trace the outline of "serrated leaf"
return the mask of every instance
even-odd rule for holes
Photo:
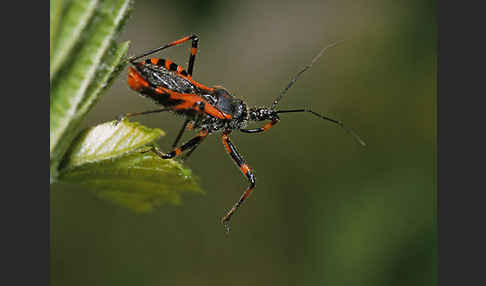
[[[50,74],[51,80],[55,77],[56,73],[67,58],[75,45],[79,40],[81,34],[88,24],[90,19],[93,15],[98,4],[98,0],[74,0],[69,3],[65,10],[62,20],[63,25],[59,29],[56,36],[55,46],[50,63]]]
[[[71,146],[62,165],[62,169],[69,169],[80,166],[84,164],[97,162],[103,160],[116,158],[141,147],[149,144],[161,136],[165,135],[163,131],[159,129],[152,129],[144,126],[136,122],[130,122],[126,119],[115,125],[115,121],[105,123],[86,129],[79,134]]]
[[[94,163],[89,163],[73,168],[61,173],[60,180],[85,185],[95,192],[101,198],[109,200],[116,204],[130,209],[136,212],[147,212],[158,206],[166,203],[176,205],[181,203],[181,193],[188,192],[202,193],[195,178],[190,170],[186,169],[179,163],[173,160],[163,160],[152,152],[143,153],[135,151],[123,156],[104,160]]]

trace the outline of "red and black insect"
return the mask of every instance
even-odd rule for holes
[[[281,98],[296,81],[299,76],[312,66],[326,49],[337,44],[337,42],[322,49],[312,62],[297,73],[274,101],[270,108],[249,108],[242,100],[235,98],[224,88],[220,86],[208,87],[194,80],[192,76],[199,40],[196,35],[191,35],[172,42],[161,47],[149,51],[141,55],[127,59],[132,65],[129,69],[128,82],[129,86],[143,96],[153,100],[165,108],[142,112],[125,114],[118,119],[145,114],[169,111],[185,116],[185,121],[173,145],[173,151],[165,154],[153,146],[153,151],[163,159],[173,158],[187,151],[183,159],[187,159],[190,155],[209,134],[221,132],[223,144],[226,150],[244,175],[248,178],[250,185],[234,205],[221,220],[225,227],[228,234],[229,230],[229,219],[251,193],[255,187],[255,177],[247,164],[229,138],[230,133],[235,129],[245,133],[260,133],[266,131],[279,122],[279,114],[286,113],[308,112],[322,119],[330,121],[344,127],[341,122],[321,115],[309,109],[276,110],[277,105]],[[190,40],[192,41],[188,66],[187,70],[167,59],[152,58],[137,62],[136,60],[173,46],[178,45]],[[176,147],[185,129],[200,130],[197,136],[177,148]],[[260,128],[246,129],[247,124],[254,121],[269,121]],[[352,130],[344,128],[355,137],[360,144],[366,145]]]

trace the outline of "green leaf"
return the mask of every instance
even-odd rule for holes
[[[76,131],[84,117],[94,104],[100,97],[103,91],[109,87],[116,76],[124,67],[126,63],[119,63],[122,58],[126,53],[128,48],[128,41],[120,45],[113,43],[112,47],[103,59],[103,64],[98,67],[97,75],[95,81],[92,82],[86,93],[82,103],[81,103],[71,121],[68,130],[63,137],[63,140],[58,145],[52,154],[57,160],[51,159],[51,174],[57,172],[57,167],[62,157],[57,154],[64,154],[67,149],[76,135]]]
[[[80,166],[84,164],[91,163],[108,159],[112,159],[149,144],[161,136],[165,135],[163,131],[159,129],[154,129],[148,128],[136,122],[131,122],[124,120],[115,125],[115,121],[105,123],[86,129],[79,134],[75,141],[71,146],[70,150],[66,155],[66,159],[63,163],[62,168],[68,169]]]
[[[60,20],[63,8],[63,1],[61,0],[51,0],[50,3],[50,57],[52,61],[53,49],[54,51],[54,45]]]
[[[76,132],[83,118],[100,97],[103,91],[109,87],[118,73],[121,71],[126,64],[124,62],[120,63],[121,59],[126,53],[128,49],[128,41],[120,45],[112,42],[112,47],[103,58],[103,64],[98,67],[96,78],[90,85],[86,92],[83,100],[75,112],[69,123],[69,127],[61,140],[51,154],[51,176],[55,177],[58,165],[63,155],[69,147],[69,146],[76,135]]]
[[[129,43],[128,41],[121,44],[112,43],[112,46],[104,56],[102,63],[98,68],[96,76],[86,92],[83,100],[77,110],[76,115],[77,118],[83,118],[100,97],[100,94],[106,89],[110,87],[114,79],[124,68],[127,62],[121,60],[128,51]]]
[[[59,29],[56,36],[54,52],[50,63],[50,70],[51,80],[54,78],[56,73],[67,58],[75,45],[79,40],[81,34],[89,22],[94,13],[95,9],[98,4],[98,0],[72,0],[65,9],[66,11],[63,16],[62,21],[63,25]]]
[[[164,160],[151,152],[140,152],[150,150],[149,144],[164,134],[162,130],[149,128],[125,120],[116,124],[109,122],[87,129],[77,134],[80,125],[83,119],[102,94],[112,83],[114,79],[127,64],[122,60],[128,49],[128,42],[117,44],[113,41],[126,21],[132,6],[132,0],[71,0],[65,1],[51,0],[51,48],[50,77],[51,81],[50,104],[50,159],[51,183],[57,180],[81,184],[96,192],[101,197],[139,212],[146,212],[163,203],[180,204],[181,193],[189,191],[202,193],[196,179],[190,171],[174,160]]]
[[[180,204],[182,192],[191,192],[202,193],[198,185],[198,181],[189,169],[185,169],[181,164],[173,160],[164,160],[150,151],[148,144],[163,134],[161,130],[148,128],[141,125],[124,120],[115,126],[113,121],[83,131],[77,138],[72,148],[67,155],[67,159],[62,165],[60,176],[60,180],[84,185],[95,191],[98,196],[137,212],[147,212],[164,203]]]
[[[50,105],[50,139],[51,183],[56,178],[58,165],[74,137],[81,121],[92,106],[98,99],[104,89],[110,85],[114,75],[122,69],[125,64],[119,64],[128,49],[128,42],[118,46],[112,41],[123,25],[131,9],[131,0],[106,0],[96,6],[95,13],[91,18],[87,28],[82,31],[81,40],[77,40],[75,52],[68,53],[69,64],[64,64],[51,84]],[[64,27],[64,21],[60,25]],[[60,43],[70,42],[66,40]]]
[[[117,30],[117,26],[122,22],[127,13],[130,1],[124,0],[111,0],[103,3],[96,13],[95,20],[91,24],[90,30],[87,34],[86,40],[76,57],[76,61],[66,69],[53,84],[51,93],[50,124],[51,128],[50,133],[51,137],[50,147],[51,153],[65,131],[79,104],[83,99],[86,91],[96,75],[97,67],[102,64],[102,60],[103,56],[110,46],[113,37]]]

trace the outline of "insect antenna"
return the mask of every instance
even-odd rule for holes
[[[298,109],[294,110],[282,110],[276,111],[277,115],[279,113],[287,113],[304,112],[308,112],[320,118],[334,123],[338,125],[348,132],[348,133],[352,135],[359,144],[363,146],[366,146],[366,144],[353,130],[346,127],[344,125],[341,121],[336,120],[319,114],[311,110],[307,109]]]
[[[333,43],[323,48],[314,58],[311,62],[311,63],[305,66],[305,67],[292,77],[291,81],[288,84],[282,91],[273,103],[271,109],[274,110],[279,102],[283,96],[297,80],[299,76],[309,69],[324,53],[326,50],[343,42],[345,40],[341,40]]]

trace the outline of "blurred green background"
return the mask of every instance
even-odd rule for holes
[[[316,111],[341,120],[360,134],[369,146],[362,148],[342,129],[306,114],[282,114],[280,124],[265,134],[253,135],[234,132],[232,139],[255,172],[257,183],[256,190],[232,219],[232,233],[226,238],[219,220],[247,187],[247,181],[226,154],[218,135],[208,138],[186,164],[199,176],[205,195],[186,195],[181,206],[164,206],[147,215],[136,214],[95,197],[88,189],[76,185],[56,184],[51,187],[51,285],[435,285],[437,272],[436,184],[437,172],[437,108],[437,9],[435,1],[199,1],[139,1],[119,41],[131,40],[130,56],[193,33],[200,35],[200,45],[193,78],[208,85],[222,85],[251,106],[270,105],[292,76],[315,56],[323,46],[342,39],[347,42],[329,50],[292,88],[280,104],[281,108],[311,107]],[[153,109],[155,105],[128,88],[125,71],[90,113],[82,126],[87,127],[111,120],[123,113]],[[159,142],[163,150],[169,149],[183,121],[169,113],[134,118],[147,126],[161,128],[168,133]],[[156,55],[187,65],[190,44]],[[185,134],[186,140],[194,134]]]

